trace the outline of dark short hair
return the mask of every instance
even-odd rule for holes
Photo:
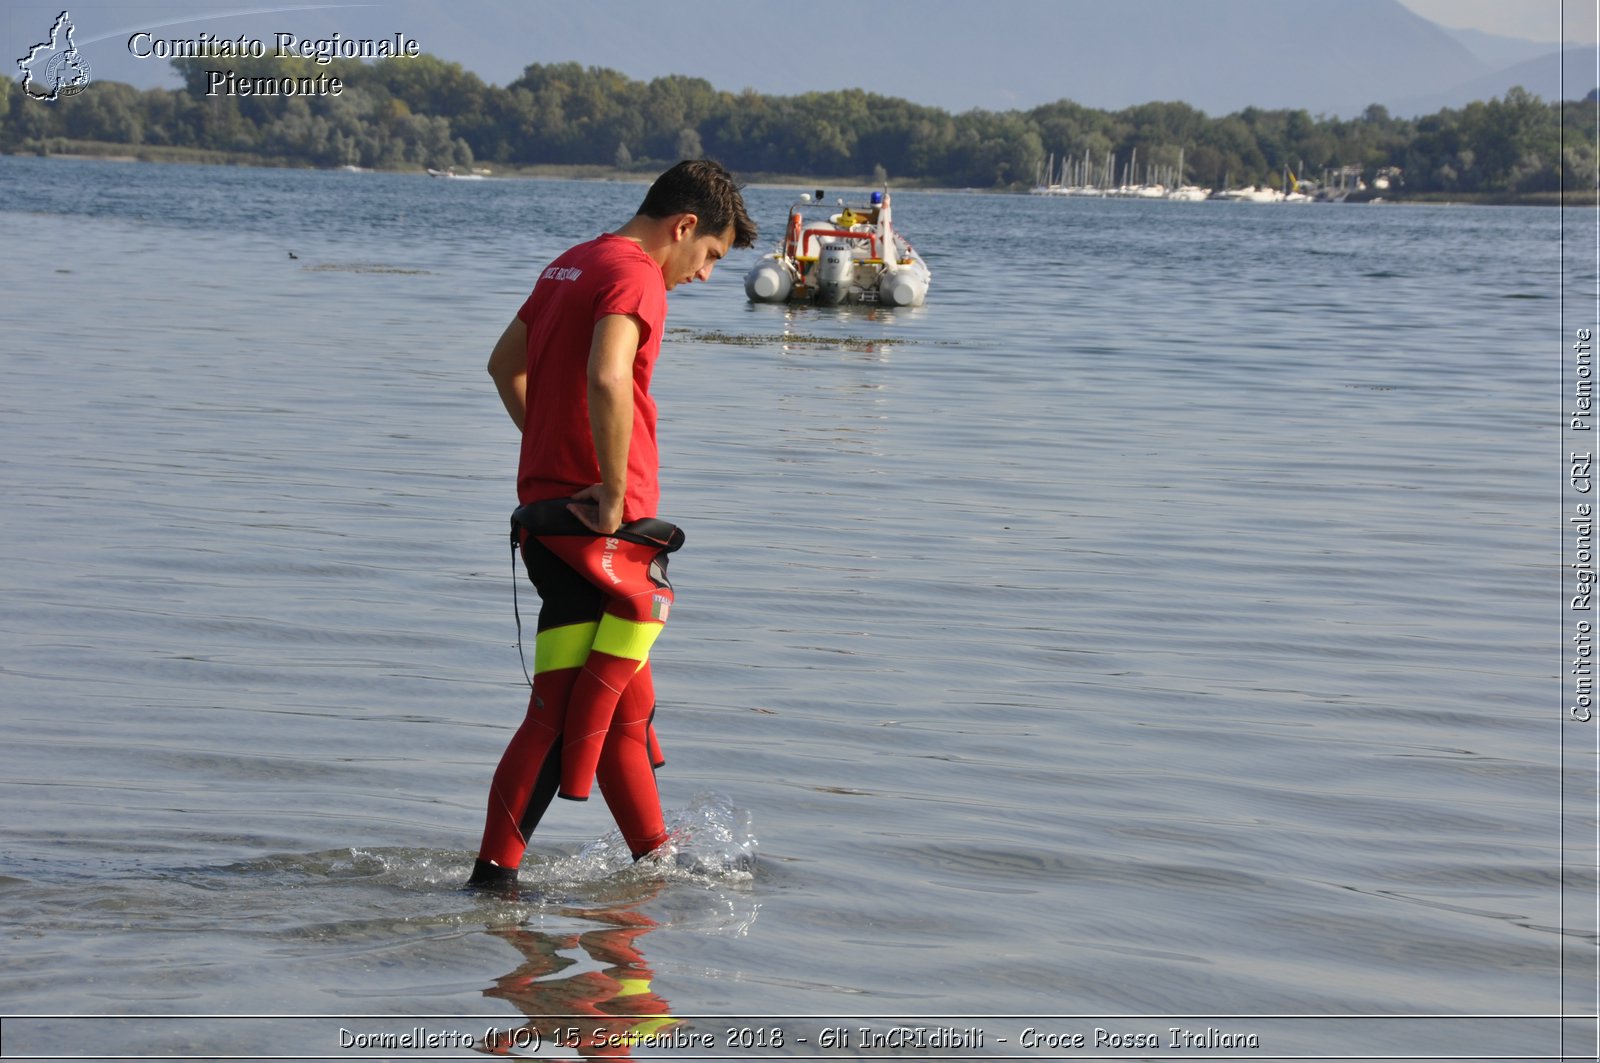
[[[734,230],[733,247],[746,248],[753,246],[758,230],[746,211],[741,189],[723,166],[709,159],[681,161],[655,179],[637,213],[653,218],[663,218],[686,212],[694,213],[699,219],[699,233],[721,234],[731,226]]]

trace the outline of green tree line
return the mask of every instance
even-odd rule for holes
[[[1156,102],[1116,111],[1096,110],[1065,100],[1023,111],[953,113],[859,90],[780,96],[718,90],[704,79],[675,75],[642,82],[612,70],[569,63],[531,65],[507,87],[491,86],[460,65],[425,55],[367,63],[342,59],[321,67],[299,59],[174,59],[185,88],[141,91],[119,83],[97,82],[78,95],[47,104],[27,99],[14,82],[0,98],[0,151],[46,150],[63,140],[212,150],[315,165],[402,168],[425,166],[585,164],[649,171],[680,157],[710,155],[740,173],[826,178],[881,176],[956,187],[1014,188],[1032,185],[1051,155],[1172,168],[1182,159],[1185,179],[1205,186],[1276,184],[1286,169],[1308,178],[1339,168],[1358,168],[1369,181],[1381,170],[1401,170],[1406,192],[1475,193],[1510,196],[1595,186],[1597,154],[1592,102],[1545,102],[1518,87],[1502,97],[1414,119],[1395,118],[1376,104],[1352,120],[1312,116],[1304,110],[1247,109],[1215,119],[1183,103]],[[206,71],[224,64],[242,77],[339,77],[345,87],[340,95],[206,96]]]

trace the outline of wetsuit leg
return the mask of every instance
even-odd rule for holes
[[[596,771],[601,793],[633,855],[637,858],[659,847],[667,838],[653,767],[650,741],[655,700],[649,665],[645,663],[619,697],[601,752]]]
[[[563,723],[574,683],[588,655],[605,602],[599,590],[532,538],[524,541],[522,551],[526,568],[541,598],[534,652],[534,682],[525,719],[508,745],[495,772],[489,795],[485,829],[479,857],[504,869],[518,866],[530,837],[555,794],[560,780]]]
[[[599,587],[606,601],[590,650],[571,692],[564,725],[560,797],[576,800],[587,799],[619,701],[647,661],[651,647],[664,626],[673,600],[662,547],[613,536],[538,536],[540,542]],[[647,712],[640,723],[643,766],[650,768]]]

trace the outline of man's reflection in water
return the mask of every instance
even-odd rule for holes
[[[526,958],[524,963],[484,992],[485,997],[507,1000],[531,1018],[527,1024],[489,1035],[478,1049],[489,1054],[561,1058],[632,1059],[633,1046],[680,1023],[669,1014],[669,1003],[651,989],[653,974],[639,950],[639,942],[657,923],[634,910],[615,909],[574,913],[589,921],[612,924],[580,933],[554,934],[523,928],[492,929],[488,932],[514,945]]]

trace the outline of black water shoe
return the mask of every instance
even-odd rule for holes
[[[466,888],[499,891],[516,889],[517,883],[517,869],[504,867],[479,857],[475,862],[472,873],[466,884]]]

